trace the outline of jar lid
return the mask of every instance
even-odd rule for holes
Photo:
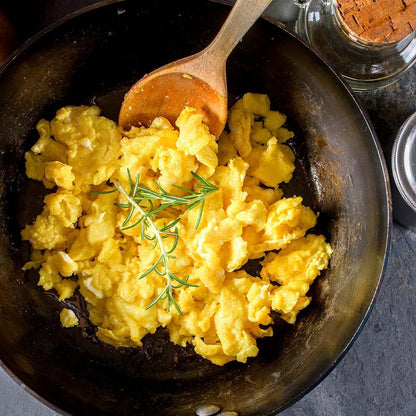
[[[397,135],[393,146],[392,157],[392,168],[394,180],[401,196],[406,203],[414,212],[415,219],[416,217],[416,112],[407,119],[400,129]]]

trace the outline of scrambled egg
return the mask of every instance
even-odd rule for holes
[[[53,191],[45,197],[43,212],[21,232],[23,239],[30,241],[33,248],[31,259],[24,268],[39,268],[39,284],[46,290],[54,289],[62,300],[70,298],[78,288],[86,301],[91,322],[98,327],[97,335],[100,340],[116,347],[142,346],[142,338],[162,326],[169,332],[171,341],[180,345],[193,344],[197,353],[220,366],[232,360],[244,362],[258,353],[256,338],[272,335],[271,312],[275,311],[289,323],[295,322],[297,314],[311,302],[307,294],[314,280],[327,265],[332,249],[323,236],[305,233],[316,224],[317,215],[303,203],[301,196],[285,198],[278,184],[290,181],[294,170],[294,154],[285,142],[294,135],[283,126],[286,120],[284,114],[271,110],[268,96],[248,93],[232,107],[229,114],[228,129],[217,142],[202,122],[202,116],[190,108],[185,108],[176,122],[178,130],[174,129],[165,118],[156,118],[150,128],[133,128],[125,133],[112,121],[101,116],[98,107],[66,107],[59,110],[52,121],[41,120],[37,126],[40,138],[26,155],[26,171],[29,178],[38,180]],[[173,292],[183,316],[174,308],[167,310],[166,301],[160,301],[150,308],[145,309],[165,287],[166,279],[154,272],[138,279],[157,259],[160,253],[150,240],[140,238],[140,226],[121,231],[127,212],[114,203],[125,203],[120,192],[94,194],[108,190],[115,181],[128,188],[128,168],[134,178],[139,172],[141,185],[155,190],[154,179],[170,193],[181,192],[176,186],[195,190],[194,171],[220,188],[207,198],[200,224],[196,230],[198,209],[186,210],[180,207],[160,211],[158,221],[167,222],[179,217],[178,230],[179,237],[170,268],[181,280],[189,275],[189,282],[196,286],[183,286]],[[249,259],[259,259],[262,268],[259,276],[251,276],[242,268]],[[73,311],[64,308],[60,317],[63,327],[77,326],[78,320]]]
[[[79,320],[74,311],[70,310],[72,309],[63,308],[60,313],[60,320],[63,327],[67,328],[71,327],[76,326],[79,324]]]

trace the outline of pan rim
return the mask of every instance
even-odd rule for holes
[[[270,416],[277,415],[294,404],[310,392],[326,378],[341,361],[357,339],[368,320],[380,292],[381,285],[385,277],[391,245],[393,223],[392,208],[392,201],[389,175],[386,160],[372,123],[368,115],[348,84],[329,64],[326,60],[303,39],[284,25],[269,16],[263,16],[264,20],[274,25],[299,42],[319,61],[324,65],[326,70],[330,72],[342,86],[359,112],[369,131],[377,156],[383,182],[384,194],[386,204],[384,208],[386,212],[385,225],[385,240],[383,244],[383,261],[381,265],[377,284],[368,306],[361,321],[332,365],[319,375],[313,383],[281,407],[276,408],[263,416]],[[129,0],[105,0],[77,10],[59,19],[32,36],[16,49],[0,67],[0,76],[11,66],[16,59],[40,39],[61,25],[79,16],[103,7],[118,3],[124,3]],[[72,415],[60,408],[38,394],[15,375],[0,358],[0,366],[16,383],[33,397],[51,409],[65,416]],[[233,3],[228,0],[208,0],[212,2],[229,6]]]

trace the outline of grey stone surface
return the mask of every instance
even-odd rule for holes
[[[285,416],[412,416],[416,414],[416,235],[395,222],[392,237],[392,247],[384,280],[372,313],[361,334],[341,362],[319,385],[291,407],[280,414]],[[389,160],[393,140],[398,129],[405,119],[416,110],[416,67],[412,67],[400,81],[390,86],[371,93],[356,94],[368,112],[376,130],[387,160]],[[0,369],[0,416],[56,416],[57,414],[26,392],[5,373]],[[93,3],[98,0],[51,1],[42,0],[44,13],[31,25],[24,26],[23,38],[67,13],[79,7]],[[0,8],[7,9],[11,5],[11,0],[0,0]]]

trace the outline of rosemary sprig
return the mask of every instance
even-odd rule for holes
[[[200,205],[200,208],[196,225],[196,229],[198,228],[201,220],[206,197],[217,190],[218,188],[199,175],[194,172],[191,172],[194,178],[200,182],[196,185],[197,191],[193,191],[174,184],[173,186],[185,192],[187,194],[182,197],[170,194],[153,179],[153,183],[160,192],[154,191],[144,187],[138,186],[137,188],[138,196],[140,200],[152,201],[157,200],[161,202],[161,206],[152,211],[156,213],[168,207],[172,207],[184,205],[187,205],[186,209],[190,210]]]
[[[160,253],[158,258],[138,279],[143,279],[153,271],[166,278],[166,286],[156,298],[147,306],[146,310],[162,300],[167,300],[168,312],[173,304],[180,315],[183,315],[173,296],[173,290],[185,286],[197,287],[197,285],[189,283],[189,274],[185,279],[181,279],[169,269],[169,260],[175,258],[173,253],[177,246],[179,238],[177,224],[180,217],[158,228],[154,221],[158,213],[166,208],[185,205],[188,211],[200,205],[196,229],[199,225],[201,220],[206,197],[218,189],[204,178],[191,171],[192,175],[200,182],[196,185],[197,191],[192,191],[182,187],[174,185],[175,187],[184,191],[185,195],[181,197],[170,194],[157,182],[153,181],[158,191],[154,191],[139,185],[140,175],[138,174],[134,183],[128,168],[127,172],[129,181],[130,192],[126,191],[120,183],[114,182],[115,190],[94,193],[108,193],[118,190],[129,203],[116,203],[117,206],[129,210],[128,214],[122,224],[121,230],[125,230],[141,225],[141,240],[146,239],[153,242],[153,248],[159,247]],[[173,242],[170,248],[166,246],[164,240],[173,235]],[[135,212],[139,212],[139,219],[132,223],[132,219]],[[154,208],[154,201],[160,202],[159,206]],[[144,201],[148,205],[142,205]]]

